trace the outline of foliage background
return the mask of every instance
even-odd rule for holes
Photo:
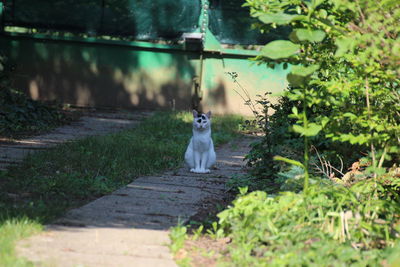
[[[275,113],[271,116],[256,113],[256,118],[264,133],[263,139],[254,144],[247,158],[252,169],[248,177],[233,179],[231,186],[241,186],[239,195],[232,205],[218,215],[220,221],[208,232],[212,238],[231,238],[231,243],[220,259],[221,264],[232,266],[395,266],[399,261],[400,235],[399,190],[400,181],[399,154],[400,144],[400,35],[400,2],[393,0],[376,1],[358,0],[247,0],[245,6],[250,7],[251,15],[261,21],[258,25],[261,31],[267,33],[272,29],[283,26],[292,28],[288,37],[265,44],[255,61],[273,68],[277,64],[283,64],[291,69],[287,77],[290,85],[277,106],[262,100],[256,102],[262,105],[261,110],[275,109]]]

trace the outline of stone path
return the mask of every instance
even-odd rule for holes
[[[151,114],[148,112],[120,112],[108,113],[86,112],[79,120],[68,125],[56,129],[47,134],[10,142],[0,142],[0,169],[4,169],[11,165],[19,164],[27,154],[59,144],[79,138],[81,138],[93,135],[101,135],[110,133],[133,127],[142,119]]]
[[[225,183],[232,175],[244,172],[244,156],[248,151],[251,138],[243,138],[217,149],[217,169],[208,174],[192,174],[185,168],[172,172],[168,172],[158,176],[141,177],[125,187],[118,190],[111,194],[98,199],[80,208],[71,210],[62,218],[47,226],[46,232],[20,242],[17,247],[18,254],[32,261],[38,266],[55,266],[59,267],[86,266],[100,267],[105,266],[163,267],[176,266],[168,247],[169,242],[168,229],[180,222],[184,222],[198,211],[208,198],[222,198],[226,190]]]

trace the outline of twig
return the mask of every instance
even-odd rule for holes
[[[365,16],[361,9],[361,7],[358,0],[354,1],[356,2],[358,10],[360,14],[363,25],[367,25],[365,23]]]
[[[378,164],[378,168],[381,168],[383,164],[385,156],[386,156],[387,152],[387,147],[385,143],[384,150]]]
[[[334,172],[332,171],[335,171],[344,176],[343,169],[343,162],[341,158],[339,156],[339,158],[341,162],[341,166],[340,170],[334,167],[330,162],[326,161],[324,157],[321,157],[318,151],[315,146],[311,146],[311,149],[314,149],[320,162],[321,166],[321,168],[316,164],[313,165],[317,168],[318,172],[319,171],[323,174],[329,178],[331,178],[331,176]]]

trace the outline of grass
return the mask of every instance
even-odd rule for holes
[[[171,113],[158,113],[142,122],[137,128],[106,136],[88,138],[78,141],[64,144],[48,150],[36,153],[25,159],[23,163],[0,174],[0,242],[0,266],[23,266],[20,259],[16,258],[13,251],[14,243],[21,238],[38,231],[41,225],[59,216],[69,208],[76,207],[101,196],[109,193],[133,180],[138,176],[154,174],[163,171],[180,167],[183,161],[183,155],[191,134],[191,113]],[[216,145],[228,142],[239,135],[239,124],[243,121],[241,116],[222,116],[213,118],[213,138]]]
[[[0,226],[0,266],[3,267],[10,266],[14,267],[31,266],[33,265],[24,259],[16,257],[14,251],[15,242],[20,239],[22,239],[31,235],[39,232],[43,227],[38,223],[28,219],[10,219],[3,222]]]

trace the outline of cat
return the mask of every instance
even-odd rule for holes
[[[211,111],[205,114],[198,113],[196,110],[193,110],[193,135],[185,153],[185,160],[190,168],[190,172],[197,173],[210,173],[210,168],[215,164],[216,160],[216,154],[214,150],[214,146],[213,141],[211,137]]]

